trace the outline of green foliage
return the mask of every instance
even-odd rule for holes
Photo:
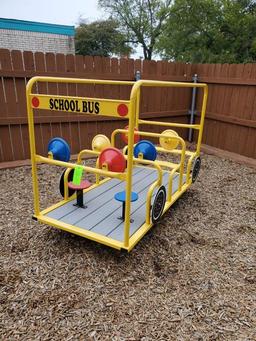
[[[157,48],[162,57],[173,60],[179,61],[196,63],[200,62],[225,63],[232,63],[251,62],[256,60],[256,6],[255,1],[249,0],[176,0],[170,10],[170,14]]]
[[[151,59],[157,42],[162,32],[162,26],[169,14],[169,7],[173,0],[97,0],[100,6],[110,13],[111,17],[118,21],[121,28],[130,43],[136,46],[139,44],[142,47],[145,59]]]
[[[132,50],[128,45],[125,40],[125,36],[118,30],[118,23],[113,20],[106,20],[104,21],[96,21],[89,24],[84,23],[80,23],[76,30],[75,41],[75,45],[76,53],[83,55],[106,56],[104,57],[110,56],[114,54],[121,55],[128,55]]]

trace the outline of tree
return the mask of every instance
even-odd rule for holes
[[[162,27],[169,14],[169,8],[173,0],[97,0],[100,6],[110,13],[111,17],[118,21],[122,30],[125,34],[129,43],[136,45],[140,44],[143,50],[144,58],[150,60],[154,51],[157,42],[162,32]]]
[[[252,62],[256,61],[256,5],[255,0],[225,0],[223,6],[223,18],[222,23],[220,27],[223,37],[222,41],[223,45],[223,50],[226,50],[227,61],[235,63]]]
[[[162,34],[157,47],[160,54],[165,58],[172,60],[187,62],[212,62],[231,63],[250,62],[256,60],[256,8],[255,1],[247,0],[176,0],[170,10],[170,14],[164,28],[164,34]]]
[[[110,56],[114,54],[121,55],[128,55],[132,50],[125,41],[125,37],[118,29],[118,24],[115,20],[111,20],[97,21],[87,24],[82,22],[76,29],[75,40],[75,45],[76,53],[79,54],[85,55]]]

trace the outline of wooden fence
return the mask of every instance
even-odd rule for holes
[[[136,71],[140,71],[143,79],[151,79],[181,81],[191,81],[193,75],[197,73],[200,81],[209,83],[209,98],[203,142],[207,144],[241,154],[250,157],[256,157],[256,118],[254,101],[256,101],[256,65],[252,64],[238,65],[207,65],[194,65],[161,61],[144,61],[138,60],[66,55],[60,54],[23,52],[0,49],[0,71],[1,75],[0,90],[0,162],[25,159],[29,158],[29,148],[25,91],[25,86],[28,79],[34,75],[125,80],[134,80]],[[73,155],[83,148],[90,147],[92,139],[97,133],[103,133],[109,136],[114,128],[126,126],[126,121],[121,119],[37,110],[35,114],[35,125],[37,148],[37,153],[46,154],[49,139],[55,136],[61,136],[69,142]],[[148,88],[143,90],[143,98],[141,104],[142,117],[150,119],[159,119],[165,121],[188,122],[191,99],[191,89],[158,89]],[[38,92],[66,95],[90,96],[123,99],[128,99],[130,87],[126,86],[89,86],[58,84],[43,84],[37,88]],[[196,100],[199,106],[202,97],[199,92]],[[179,131],[182,137],[187,138],[187,131]],[[147,127],[157,132],[156,128]]]
[[[256,158],[256,64],[201,64],[196,66],[200,81],[208,83],[209,87],[209,95],[203,141],[206,144],[222,149],[237,153],[252,158]],[[197,103],[201,103],[199,97]]]

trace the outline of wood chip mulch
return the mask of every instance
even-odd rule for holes
[[[32,213],[32,195],[31,170],[29,166],[0,171],[0,236],[1,240],[0,295],[0,340],[196,340],[256,340],[256,171],[227,160],[211,156],[203,155],[202,170],[196,183],[178,201],[163,218],[139,243],[130,254],[117,251],[93,242],[35,222],[31,219]],[[59,200],[58,183],[62,169],[41,165],[39,169],[42,197],[42,208]]]

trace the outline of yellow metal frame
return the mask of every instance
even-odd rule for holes
[[[150,214],[151,202],[153,191],[162,184],[162,167],[169,168],[169,182],[167,194],[167,200],[164,209],[165,213],[169,208],[191,185],[191,179],[190,172],[194,158],[200,154],[200,151],[207,100],[208,92],[207,84],[141,80],[137,82],[130,82],[103,80],[95,80],[68,78],[46,77],[34,77],[28,82],[26,91],[30,146],[32,170],[32,176],[34,200],[34,217],[39,221],[61,229],[118,249],[125,249],[130,251],[153,225],[150,219]],[[96,183],[91,187],[83,191],[89,191],[112,178],[116,178],[126,182],[126,197],[124,231],[124,239],[122,243],[108,237],[61,222],[46,216],[47,213],[73,199],[75,197],[68,198],[67,180],[68,172],[65,173],[64,180],[64,199],[60,202],[40,212],[37,170],[37,163],[43,163],[65,167],[71,170],[76,164],[54,160],[51,156],[45,157],[36,153],[33,109],[59,110],[64,111],[104,115],[118,117],[117,109],[120,104],[124,104],[127,109],[125,116],[129,121],[128,139],[127,170],[123,173],[119,173],[111,172],[105,169],[100,169],[97,161],[95,168],[82,165],[82,157],[86,154],[98,156],[98,152],[85,149],[81,151],[78,155],[77,163],[81,165],[85,171],[96,175]],[[171,87],[202,88],[204,92],[201,113],[200,124],[167,123],[165,122],[143,120],[139,118],[139,112],[141,91],[141,87]],[[133,157],[134,135],[134,129],[138,128],[138,134],[142,136],[153,137],[170,137],[166,135],[141,131],[140,132],[139,127],[144,124],[155,125],[170,127],[191,128],[198,130],[198,138],[196,152],[186,151],[186,146],[184,141],[180,136],[172,137],[178,140],[181,149],[171,151],[167,151],[157,146],[157,150],[163,152],[170,152],[181,156],[179,164],[161,161],[151,161]],[[33,86],[39,82],[114,85],[128,85],[132,86],[131,92],[129,100],[114,100],[94,98],[88,98],[39,94],[32,92]],[[149,187],[147,195],[145,223],[130,237],[129,235],[130,225],[132,174],[134,164],[145,165],[156,168],[158,173],[158,179]],[[179,186],[177,191],[172,195],[172,183],[173,175],[179,173]],[[111,140],[112,147],[115,145],[115,134],[127,132],[125,129],[117,129],[112,133]],[[86,107],[87,102],[97,103],[91,113],[81,109]],[[185,157],[189,157],[186,173],[186,182],[183,184],[184,167]],[[63,103],[67,103],[65,110],[61,110]],[[106,178],[100,182],[100,177]]]

